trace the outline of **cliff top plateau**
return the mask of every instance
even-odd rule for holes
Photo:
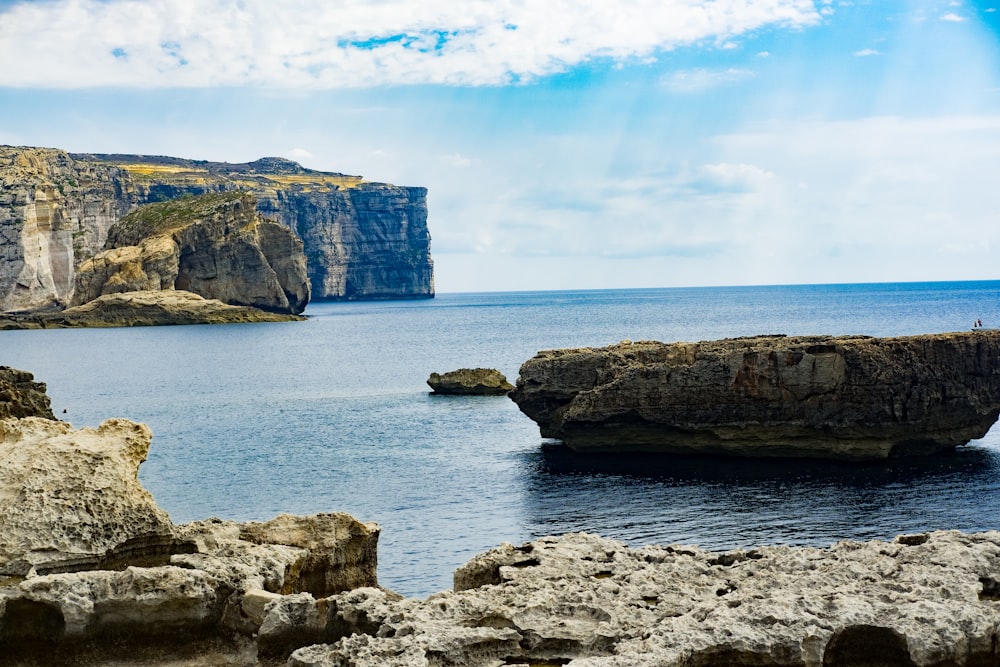
[[[801,457],[857,460],[928,454],[953,448],[984,436],[1000,415],[1000,331],[975,331],[891,338],[856,336],[762,336],[690,343],[624,342],[609,347],[542,351],[522,365],[512,398],[523,412],[538,423],[542,437],[558,438],[577,451]]]

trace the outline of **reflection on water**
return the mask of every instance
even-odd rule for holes
[[[986,530],[996,527],[990,523],[1000,509],[1000,449],[979,444],[932,457],[857,464],[806,460],[770,460],[577,454],[559,443],[546,443],[536,450],[522,453],[529,530],[533,536],[584,530],[623,540],[633,545],[656,543],[692,543],[714,550],[776,543],[823,546],[842,539],[889,539],[898,534],[937,529]]]

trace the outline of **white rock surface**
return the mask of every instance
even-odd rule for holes
[[[96,429],[74,430],[70,424],[38,418],[0,420],[0,575],[26,575],[34,568],[39,573],[91,568],[122,550],[154,550],[172,544],[173,534],[169,515],[159,507],[137,479],[138,467],[146,458],[152,436],[147,426],[122,419],[107,420]]]
[[[935,532],[927,535],[898,537],[895,542],[843,542],[826,549],[777,546],[719,554],[682,546],[628,548],[622,543],[583,533],[543,539],[518,547],[506,544],[474,559],[456,573],[456,591],[433,595],[425,601],[393,600],[370,588],[331,597],[329,623],[339,623],[345,635],[352,618],[366,618],[366,629],[354,623],[353,634],[326,645],[296,650],[288,664],[304,667],[399,665],[443,665],[568,664],[574,667],[732,665],[793,665],[833,667],[851,665],[998,665],[997,645],[1000,623],[1000,533]]]

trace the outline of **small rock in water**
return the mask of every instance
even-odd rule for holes
[[[514,388],[502,373],[494,369],[478,368],[472,369],[464,368],[442,374],[432,373],[426,383],[433,389],[432,393],[447,395],[505,395]]]

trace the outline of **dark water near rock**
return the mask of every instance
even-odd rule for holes
[[[969,329],[977,317],[987,326],[1000,326],[1000,282],[764,287],[441,295],[432,301],[312,304],[305,323],[86,330],[0,332],[0,363],[28,370],[48,384],[55,411],[76,426],[95,425],[107,417],[124,416],[151,425],[154,445],[139,477],[177,523],[214,516],[239,520],[266,519],[280,512],[344,511],[381,524],[380,581],[405,594],[422,596],[451,586],[452,569],[495,544],[570,531],[589,531],[639,544],[682,542],[717,550],[771,543],[824,545],[845,538],[890,538],[899,533],[951,527],[969,531],[1000,528],[1000,428],[952,454],[921,460],[859,465],[801,462],[678,459],[582,458],[540,438],[536,427],[507,398],[430,397],[425,381],[429,374],[467,366],[496,367],[514,381],[519,365],[541,348],[610,344],[622,339],[697,340],[766,333],[904,335]]]

